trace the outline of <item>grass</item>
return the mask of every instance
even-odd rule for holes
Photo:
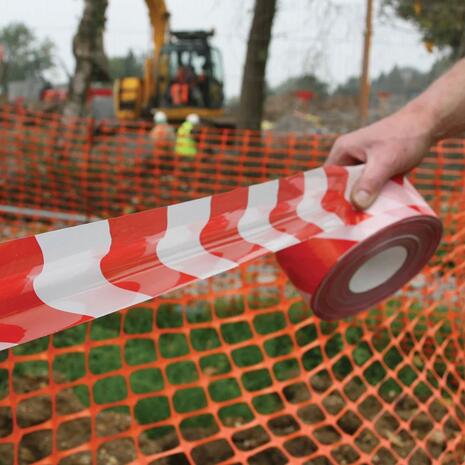
[[[236,400],[236,404],[220,409],[220,419],[225,424],[250,421],[254,415],[240,400],[243,392],[254,393],[253,405],[257,412],[267,414],[283,408],[282,401],[276,394],[261,395],[260,391],[273,385],[273,377],[280,381],[290,381],[302,375],[301,370],[311,371],[323,366],[339,381],[347,380],[357,366],[362,368],[364,382],[378,389],[379,395],[388,403],[399,397],[405,387],[413,386],[416,397],[422,402],[432,395],[431,386],[435,387],[436,379],[432,372],[428,374],[429,385],[418,381],[418,372],[424,369],[421,357],[406,359],[396,346],[385,351],[391,342],[391,335],[387,330],[378,328],[376,333],[368,333],[360,326],[350,326],[342,333],[335,323],[319,322],[318,326],[311,320],[294,333],[297,345],[308,349],[303,352],[301,364],[294,354],[294,343],[288,334],[273,335],[288,325],[283,311],[258,312],[251,322],[241,321],[228,322],[228,317],[238,317],[246,310],[243,301],[237,297],[229,300],[217,299],[212,306],[203,300],[192,304],[186,315],[179,304],[161,304],[155,313],[151,308],[139,307],[124,313],[113,314],[91,322],[89,334],[91,340],[104,342],[88,352],[88,370],[99,378],[90,388],[86,387],[86,356],[81,347],[76,351],[56,355],[50,367],[46,361],[16,362],[13,374],[15,380],[41,379],[46,385],[52,376],[56,383],[71,382],[78,384],[72,389],[83,405],[88,407],[91,394],[95,402],[101,405],[124,402],[130,390],[136,394],[154,394],[137,402],[134,411],[137,421],[143,424],[161,421],[170,415],[170,407],[165,393],[166,383],[178,387],[172,400],[177,413],[192,413],[207,406],[208,398],[219,403]],[[64,330],[50,338],[43,338],[15,348],[12,352],[17,356],[40,354],[47,350],[50,343],[56,348],[67,348],[85,343],[86,325]],[[304,305],[298,303],[289,307],[288,318],[293,323],[305,322],[311,314]],[[1,369],[0,374],[0,399],[8,395],[8,371]],[[217,375],[231,373],[233,363],[244,371],[241,378],[214,379]],[[450,324],[445,320],[437,336],[437,342],[441,343],[450,336]],[[426,330],[426,324],[420,317],[411,338],[419,340]],[[230,360],[221,350],[220,334],[227,345],[245,345],[232,351]],[[393,318],[391,325],[391,334],[398,335],[404,330],[401,318]],[[212,311],[224,319],[219,330],[206,326],[212,319]],[[270,358],[288,356],[272,364],[270,369],[261,366],[265,355]],[[194,385],[199,379],[200,371],[211,378],[206,388]],[[188,355],[192,349],[200,354],[199,363],[179,358]],[[116,372],[125,364],[134,369],[128,379]],[[262,347],[254,342],[252,329],[267,338]],[[165,374],[155,364],[159,355],[167,361]],[[185,317],[194,326],[189,333],[182,332]],[[373,359],[374,351],[384,352],[383,363]],[[166,331],[156,338],[152,337],[154,325]],[[123,345],[114,343],[123,333],[130,336]],[[211,421],[207,414],[204,419],[195,420],[207,428]],[[326,336],[325,343],[316,345],[319,331]],[[421,307],[412,307],[409,317],[418,316]],[[438,362],[436,373],[441,376],[446,368]],[[389,304],[393,311],[398,309],[398,303],[394,300]],[[262,304],[266,308],[271,304],[268,296]],[[216,353],[201,354],[212,349],[218,349]],[[0,360],[5,360],[5,352],[0,354]],[[371,347],[367,342],[367,336],[373,342]],[[392,370],[398,370],[398,375],[392,375]]]

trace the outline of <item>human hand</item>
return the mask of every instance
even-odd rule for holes
[[[352,190],[351,197],[352,202],[358,209],[366,209],[374,202],[386,182],[395,175],[406,173],[419,164],[427,152],[433,141],[431,126],[427,120],[427,115],[418,109],[406,108],[373,124],[342,136],[336,140],[325,164],[340,165],[351,165],[365,163],[365,167],[361,176],[356,182]]]

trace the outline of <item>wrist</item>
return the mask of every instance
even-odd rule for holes
[[[438,123],[439,119],[435,110],[434,106],[423,102],[419,98],[412,101],[399,111],[404,119],[409,122],[412,131],[412,135],[418,137],[425,139],[426,145],[433,145],[441,136],[438,129]]]

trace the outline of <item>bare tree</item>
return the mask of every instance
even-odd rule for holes
[[[85,114],[87,94],[92,81],[109,81],[110,77],[108,61],[104,49],[103,37],[106,19],[106,12],[108,4],[108,0],[84,0],[84,11],[77,31],[73,40],[73,52],[76,60],[75,71],[70,82],[68,100],[64,112],[66,116],[80,116]]]
[[[266,67],[271,39],[272,26],[276,11],[277,0],[255,0],[254,14],[248,40],[247,53],[243,76],[238,119],[238,127],[259,130],[261,125],[265,95],[265,77]]]

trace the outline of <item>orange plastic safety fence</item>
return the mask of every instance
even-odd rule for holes
[[[324,323],[315,318],[271,258],[255,262],[142,305],[13,349],[0,354],[0,465],[91,465],[148,464],[153,465],[274,464],[337,465],[360,464],[457,465],[465,463],[465,353],[463,302],[465,267],[465,214],[462,210],[463,198],[465,140],[453,140],[440,143],[413,176],[414,183],[431,201],[445,223],[446,236],[434,260],[408,287],[377,308],[356,318],[337,323]],[[171,146],[151,143],[147,126],[117,127],[85,120],[63,122],[60,116],[0,110],[1,209],[5,236],[30,233],[178,201],[306,169],[320,164],[331,144],[332,137],[265,134],[207,129],[199,133],[197,157],[188,160],[174,154]]]

